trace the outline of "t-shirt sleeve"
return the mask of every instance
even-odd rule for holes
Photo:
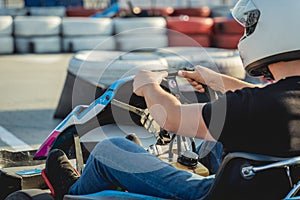
[[[241,89],[243,90],[238,90],[234,92],[228,92],[220,97],[215,101],[207,103],[203,108],[202,114],[206,125],[208,128],[212,136],[217,140],[223,143],[224,147],[232,143],[236,137],[241,137],[241,130],[247,127],[247,125],[249,114],[250,104],[252,92],[251,89]]]

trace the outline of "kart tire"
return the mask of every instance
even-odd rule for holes
[[[244,28],[238,23],[233,19],[231,18],[221,17],[218,17],[214,18],[214,33],[217,34],[237,34],[242,35],[244,32]]]
[[[124,51],[139,51],[143,50],[144,51],[148,51],[154,49],[168,46],[168,36],[165,34],[161,34],[145,35],[139,34],[129,35],[125,34],[125,35],[122,34],[116,37],[116,42],[117,50]]]
[[[14,40],[12,36],[0,36],[0,54],[10,54],[14,52]]]
[[[242,36],[242,34],[217,34],[213,36],[212,45],[214,47],[228,49],[237,49],[238,44],[240,39]]]
[[[14,23],[15,27],[14,25],[15,31],[14,29],[15,36],[29,37],[30,36],[47,36],[56,35],[60,34],[61,21],[61,17],[51,16],[41,16],[37,17],[33,16],[19,16],[15,18]]]
[[[61,38],[58,36],[52,36],[50,37],[29,37],[31,38],[25,37],[16,37],[15,40],[16,48],[16,52],[21,53],[57,53],[61,52]]]
[[[9,195],[4,199],[6,200],[54,200],[54,198],[47,192],[43,190],[37,189],[28,189],[26,190],[20,190],[13,193]]]
[[[10,16],[0,16],[0,36],[7,35],[11,35],[13,30],[13,18]]]
[[[214,23],[212,18],[192,17],[185,16],[181,16],[179,17],[168,17],[167,20],[167,25],[168,29],[179,32],[185,34],[211,34],[212,32]]]
[[[113,37],[109,36],[74,36],[72,37],[64,37],[62,40],[62,47],[64,52],[75,52],[83,50],[114,50],[116,49],[116,45],[115,40]]]
[[[211,13],[211,11],[209,7],[205,6],[200,6],[202,7],[194,8],[180,8],[174,9],[174,11],[173,15],[176,16],[185,15],[197,17],[209,17]]]
[[[63,36],[89,36],[93,35],[97,36],[106,35],[112,35],[113,33],[113,23],[111,19],[109,18],[89,18],[71,17],[67,17],[62,19],[62,32]]]
[[[116,18],[114,19],[115,31],[116,34],[120,34],[120,33],[124,34],[128,33],[129,34],[138,34],[136,33],[145,34],[165,34],[166,32],[166,21],[164,18],[160,17],[141,17],[137,18]]]
[[[66,8],[61,6],[56,6],[58,7],[30,7],[29,10],[29,14],[32,16],[53,16],[64,17],[66,12]]]

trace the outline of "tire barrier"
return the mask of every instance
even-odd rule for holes
[[[168,38],[166,32],[166,20],[161,17],[141,17],[139,18],[118,18],[114,19],[115,30],[116,38],[117,49],[123,51],[129,51],[145,49],[150,49],[168,46]]]
[[[232,18],[220,17],[211,18],[209,17],[191,17],[185,15],[181,16],[155,17],[109,18],[95,18],[65,17],[61,18],[57,16],[17,16],[13,18],[10,16],[0,16],[0,36],[11,36],[13,32],[17,41],[15,47],[18,52],[28,52],[35,51],[33,46],[39,46],[37,40],[32,38],[41,37],[62,37],[61,44],[61,49],[65,52],[73,52],[83,50],[90,50],[95,48],[99,50],[114,50],[129,51],[167,47],[183,46],[192,46],[213,47],[231,49],[236,49],[238,43],[244,32],[243,28]],[[25,47],[18,47],[18,44],[30,43],[32,45],[25,45]],[[107,39],[112,35],[116,39]],[[25,42],[25,37],[29,38],[29,42]],[[52,52],[56,52],[53,47]]]
[[[17,16],[14,20],[14,32],[15,36],[29,37],[34,36],[48,36],[59,35],[60,33],[61,23],[61,19],[60,17],[50,16],[40,16],[36,17],[30,16]]]
[[[171,32],[171,30],[168,34],[168,36],[169,42],[168,40],[169,45],[167,46],[172,47],[180,47],[178,46],[184,47],[188,47],[186,46],[193,47],[200,47],[198,46],[206,47],[210,47],[211,45],[211,37],[208,35],[189,35],[179,34],[175,32]]]
[[[244,32],[244,28],[237,22],[232,18],[220,17],[215,17],[217,18],[213,18],[214,22],[214,33],[217,34],[237,34],[242,35]]]
[[[81,104],[88,104],[96,99],[94,97],[99,97],[107,88],[110,84],[122,77],[136,74],[140,69],[151,69],[164,70],[168,68],[166,61],[158,56],[150,53],[135,53],[133,52],[129,53],[118,51],[80,51],[74,55],[70,61],[66,80],[64,86],[55,115],[56,118],[64,118],[69,113],[73,106]]]
[[[14,52],[14,40],[12,36],[0,36],[0,54],[10,54]]]
[[[129,34],[165,34],[166,32],[166,21],[164,18],[160,17],[141,17],[139,18],[115,18],[114,20],[115,30],[115,34],[120,34],[120,33],[124,34],[128,33]]]
[[[196,35],[189,35],[189,37],[190,37],[200,45],[200,46],[205,47],[210,47],[211,45],[211,37],[208,35],[198,35],[194,34]]]
[[[145,53],[128,53],[117,51],[118,52],[102,51],[83,51],[78,53],[70,60],[68,70],[69,72],[94,85],[104,88],[106,88],[114,82],[122,77],[126,76],[135,75],[138,71],[142,69],[155,70],[164,70],[168,69],[167,64],[164,59],[160,59],[158,56],[152,55],[148,55]]]
[[[95,9],[88,9],[81,7],[70,7],[66,9],[66,16],[69,17],[88,17],[93,15],[103,10]]]
[[[200,46],[207,47],[211,46],[211,36],[213,29],[214,23],[212,18],[195,17],[181,16],[179,17],[168,17],[167,20],[167,27],[173,31],[168,32],[169,42],[169,46]],[[176,32],[179,32],[183,34],[176,34]]]
[[[180,8],[174,9],[174,11],[172,15],[176,16],[185,15],[197,17],[209,17],[211,13],[211,12],[210,8],[206,6],[201,6],[203,7],[191,8]]]
[[[214,23],[213,19],[211,18],[193,17],[185,16],[182,16],[178,17],[168,17],[167,20],[167,28],[172,30],[177,31],[184,34],[211,34],[213,29]]]
[[[56,6],[58,7],[29,7],[29,14],[32,16],[53,16],[64,17],[66,12],[66,8],[61,6]]]
[[[67,17],[62,19],[62,35],[65,36],[85,36],[98,35],[96,36],[102,35],[106,35],[108,36],[113,34],[113,21],[109,18],[93,18]]]
[[[93,49],[104,50],[115,50],[116,46],[115,39],[111,37],[113,34],[113,20],[109,18],[93,18],[71,17],[67,17],[62,19],[62,35],[63,37],[62,48],[64,52],[74,52],[82,50],[89,50]]]
[[[16,52],[19,53],[60,53],[61,51],[61,38],[58,36],[51,36],[47,37],[17,37],[15,38],[16,48]]]
[[[13,31],[13,18],[10,16],[0,16],[0,36],[1,36],[5,35],[3,36],[11,35]]]
[[[71,37],[63,37],[62,40],[62,50],[65,52],[76,52],[82,50],[108,50],[114,50],[116,49],[116,45],[115,38],[114,38],[110,36],[75,36]]]
[[[26,8],[0,8],[0,16],[9,16],[13,17],[20,16],[24,16],[28,15],[28,9]]]
[[[213,42],[212,46],[214,47],[228,49],[237,49],[237,46],[242,35],[234,34],[217,34],[213,36]]]
[[[232,49],[236,49],[239,41],[242,36],[243,36],[244,32],[244,28],[233,19],[231,18],[221,17],[217,17],[215,18],[214,19],[214,34],[212,39],[213,43],[212,46],[220,48]]]
[[[14,40],[12,36],[13,30],[13,18],[10,16],[0,16],[0,54],[9,54],[14,52]]]
[[[201,65],[218,71],[221,73],[240,79],[244,79],[246,75],[242,62],[237,51],[238,50],[232,50],[216,48],[187,47],[166,47],[168,48],[157,49],[156,54],[164,58],[167,62],[170,68],[181,69],[185,67],[191,68],[196,65]]]
[[[232,6],[224,5],[226,6],[215,6],[211,7],[211,17],[227,17],[231,15],[231,11],[230,10],[234,7]]]
[[[168,46],[168,36],[165,34],[135,34],[131,35],[127,34],[116,35],[116,47],[118,50],[125,51],[149,51],[149,50]]]

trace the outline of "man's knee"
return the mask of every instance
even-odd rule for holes
[[[94,149],[92,153],[95,154],[99,155],[100,154],[107,154],[105,153],[111,154],[115,152],[123,153],[127,152],[136,153],[142,153],[146,152],[144,148],[143,148],[131,141],[125,138],[119,137],[112,137],[114,138],[109,138],[102,141],[97,144]]]

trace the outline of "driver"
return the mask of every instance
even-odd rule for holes
[[[200,66],[195,67],[195,71],[178,71],[179,75],[188,79],[190,84],[203,93],[205,84],[214,90],[224,93],[214,102],[183,105],[172,95],[163,90],[160,86],[161,79],[167,76],[167,72],[158,72],[142,71],[137,74],[133,82],[134,92],[138,95],[144,97],[151,114],[158,123],[166,130],[186,136],[221,142],[226,153],[240,151],[278,156],[292,156],[299,153],[300,146],[300,42],[298,34],[300,25],[299,16],[300,1],[284,0],[279,0],[275,2],[271,0],[239,0],[232,12],[235,19],[245,27],[245,33],[238,45],[239,52],[246,70],[252,76],[263,76],[275,81],[265,86],[258,86],[229,77]],[[195,199],[203,197],[208,191],[214,179],[214,176],[203,177],[186,171],[181,171],[162,161],[131,141],[121,138],[112,138],[99,142],[93,150],[79,179],[75,173],[64,153],[59,150],[52,151],[48,156],[46,164],[46,173],[54,187],[56,199],[62,199],[64,194],[87,194],[110,189],[121,188],[130,192],[170,199]]]

